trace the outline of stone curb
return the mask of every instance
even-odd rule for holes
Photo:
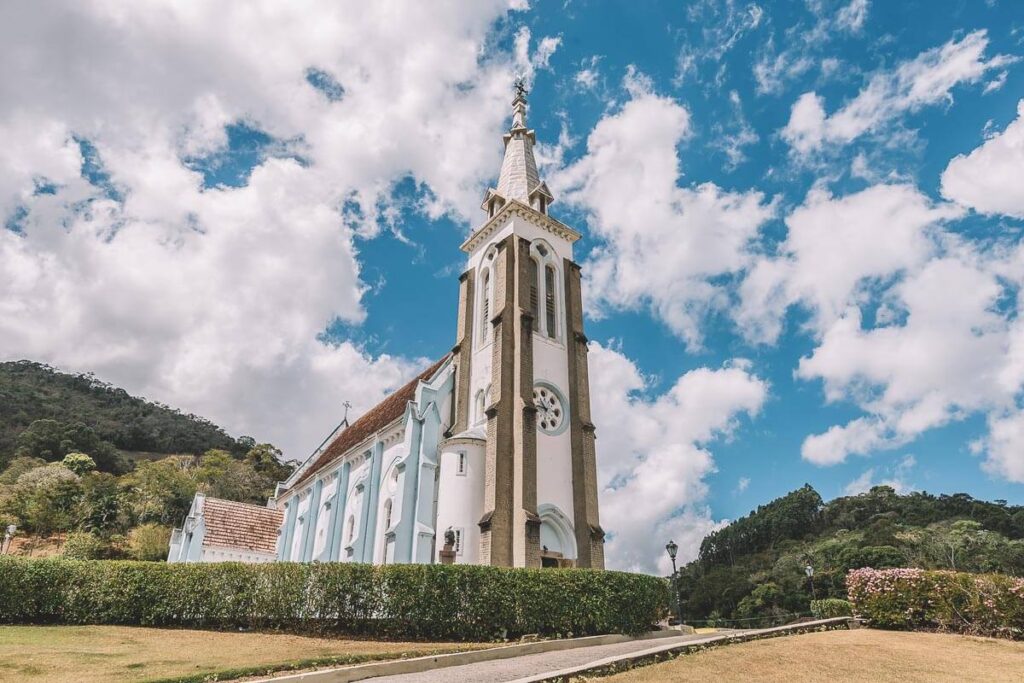
[[[375,677],[415,673],[437,669],[534,654],[633,641],[652,640],[680,635],[679,631],[672,629],[664,631],[653,631],[637,636],[613,634],[567,639],[550,640],[502,646],[493,648],[406,659],[389,660],[339,668],[315,671],[261,679],[253,683],[312,683],[347,683]]]
[[[538,683],[567,680],[582,675],[596,675],[609,674],[641,665],[654,663],[671,657],[714,646],[745,642],[759,639],[800,633],[821,629],[855,628],[855,620],[851,617],[838,617],[763,629],[748,630],[667,645],[656,646],[645,650],[624,655],[618,655],[591,662],[584,665],[535,675],[515,680],[510,683]]]

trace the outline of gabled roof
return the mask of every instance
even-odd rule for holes
[[[251,551],[271,554],[275,553],[278,534],[282,521],[282,512],[276,509],[215,498],[206,497],[202,508],[205,530],[202,545],[244,549]]]
[[[402,416],[409,401],[414,400],[417,386],[420,381],[425,381],[437,372],[448,358],[448,353],[404,386],[388,395],[385,399],[369,410],[342,432],[331,442],[293,485],[289,486],[289,490],[298,488],[319,471],[347,453],[351,449]]]

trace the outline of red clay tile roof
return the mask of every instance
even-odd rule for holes
[[[325,449],[291,488],[298,488],[315,474],[368,437],[402,416],[408,402],[414,399],[417,386],[421,380],[426,380],[436,372],[448,358],[448,353],[404,386],[390,394],[378,404],[369,410],[338,435]]]
[[[282,521],[282,511],[254,505],[207,497],[203,506],[205,533],[202,546],[217,546],[235,548],[243,548],[247,550],[275,554],[278,531]]]

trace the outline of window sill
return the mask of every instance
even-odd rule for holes
[[[538,331],[534,331],[533,336],[534,342],[542,342],[547,345],[557,348],[564,349],[565,347],[561,340],[557,338],[552,338],[542,334]]]

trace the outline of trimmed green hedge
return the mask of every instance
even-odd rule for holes
[[[510,638],[532,633],[548,636],[576,636],[616,632],[635,633],[648,629],[667,613],[668,585],[662,578],[630,573],[573,569],[513,569],[460,565],[400,565],[378,566],[345,563],[177,564],[118,561],[83,561],[2,557],[0,561],[0,623],[117,624],[159,626],[272,629],[435,640],[484,640]]]
[[[850,571],[847,577],[848,593],[856,614],[867,619],[872,626],[900,629],[932,629],[972,634],[1024,639],[1024,579],[998,574],[976,574],[947,571],[929,571],[917,569],[898,569],[876,570],[867,568]]]
[[[853,606],[849,601],[840,599],[829,598],[818,600],[812,600],[810,603],[811,614],[817,619],[844,617],[853,615]]]

